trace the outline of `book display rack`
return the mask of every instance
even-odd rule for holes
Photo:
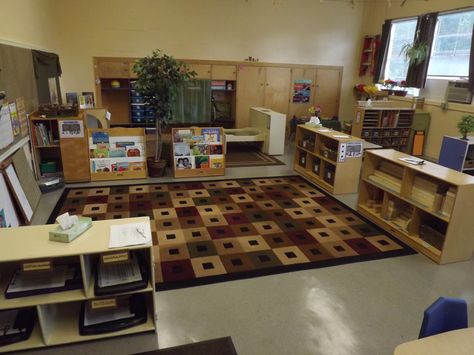
[[[192,127],[188,128],[172,128],[173,148],[172,155],[174,177],[212,176],[225,175],[224,135],[222,127]]]
[[[32,226],[5,229],[0,240],[0,288],[0,324],[8,327],[7,331],[0,334],[0,352],[7,352],[58,345],[143,332],[156,332],[156,308],[154,294],[153,252],[151,243],[139,245],[108,249],[111,226],[134,223],[149,223],[149,217],[116,220],[96,221],[91,228],[70,244],[51,242],[48,237],[49,232],[55,229],[55,225]],[[124,275],[128,275],[125,283],[122,276],[118,282],[113,275]]]

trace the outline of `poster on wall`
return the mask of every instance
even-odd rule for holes
[[[308,103],[310,102],[311,92],[311,88],[312,80],[306,79],[299,79],[294,81],[293,92],[293,97],[292,102],[295,103]]]

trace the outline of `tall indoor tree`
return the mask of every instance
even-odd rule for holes
[[[163,140],[162,135],[163,129],[172,118],[172,106],[176,99],[179,86],[184,82],[194,77],[196,73],[190,70],[185,63],[165,54],[160,50],[154,50],[152,55],[142,58],[136,62],[133,69],[137,75],[137,79],[134,84],[134,89],[144,96],[145,101],[155,112],[156,141],[154,157],[147,160],[149,173],[150,176],[162,176],[166,165],[166,161],[162,159]]]

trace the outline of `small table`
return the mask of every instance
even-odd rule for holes
[[[466,355],[474,354],[474,328],[472,327],[438,334],[436,335],[404,343],[397,346],[394,351],[394,355],[443,355],[447,354]]]

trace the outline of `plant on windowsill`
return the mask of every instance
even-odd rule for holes
[[[461,139],[466,140],[468,140],[467,135],[468,134],[472,132],[474,132],[474,115],[467,115],[462,117],[460,121],[458,122],[457,127],[459,131],[462,136]]]
[[[145,100],[155,112],[155,120],[156,134],[155,151],[154,158],[147,158],[148,170],[150,176],[163,176],[166,165],[166,161],[162,159],[163,142],[162,137],[162,131],[168,122],[172,117],[172,106],[176,99],[178,91],[179,85],[197,75],[194,71],[190,71],[186,64],[175,59],[171,56],[164,54],[159,50],[154,50],[152,55],[142,58],[134,65],[133,70],[137,75],[137,79],[134,84],[134,89],[143,95]]]

